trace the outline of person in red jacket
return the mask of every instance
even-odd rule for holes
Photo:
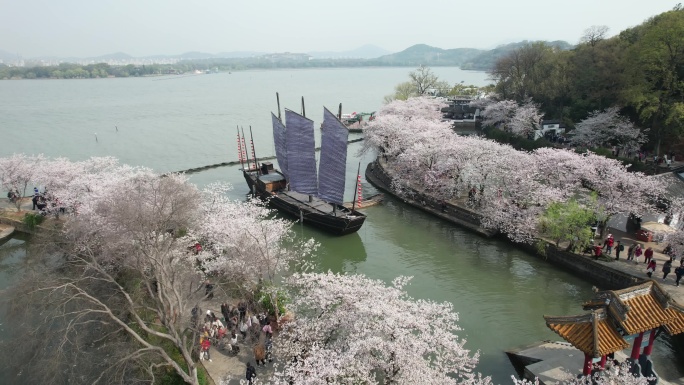
[[[648,247],[645,251],[644,253],[645,261],[647,264],[652,260],[653,254],[654,253],[652,247]]]
[[[211,357],[210,359],[209,349],[211,345],[209,338],[203,338],[201,342],[201,350],[200,357],[204,356],[209,362],[212,362]]]
[[[650,279],[651,277],[653,272],[655,271],[656,267],[656,261],[651,259],[647,266],[647,275]]]
[[[594,259],[599,259],[599,258],[602,254],[602,245],[599,243],[598,245],[594,246]]]
[[[612,254],[612,250],[614,243],[614,238],[612,234],[608,234],[608,235],[604,243],[606,250],[607,254],[610,255]]]

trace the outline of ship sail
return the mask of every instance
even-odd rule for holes
[[[314,121],[285,108],[286,123],[287,127],[286,132],[287,164],[290,188],[295,191],[304,194],[317,195],[318,191],[315,151]]]
[[[325,201],[342,205],[344,196],[346,169],[346,165],[348,130],[337,118],[337,117],[326,108],[324,108],[324,117],[321,129],[321,150],[319,172],[318,196]]]
[[[276,156],[280,170],[285,177],[288,178],[287,145],[286,147],[286,128],[278,118],[272,113],[272,118],[273,132]]]

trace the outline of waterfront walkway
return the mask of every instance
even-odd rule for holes
[[[627,261],[627,248],[634,243],[642,244],[644,250],[651,246],[654,251],[653,259],[656,260],[657,266],[655,271],[652,275],[652,279],[660,284],[663,289],[680,305],[684,305],[684,277],[678,287],[674,285],[676,278],[673,270],[681,263],[679,259],[673,262],[671,272],[664,281],[662,278],[663,274],[661,270],[663,265],[670,257],[662,253],[667,244],[655,242],[644,242],[637,239],[635,234],[631,234],[612,228],[608,228],[606,234],[612,234],[615,240],[620,240],[625,247],[624,251],[620,252],[620,259],[615,261],[615,249],[609,257],[613,257],[609,260],[601,259],[596,261],[608,268],[617,270],[643,280],[649,279],[646,273],[646,265],[643,253],[638,261]]]

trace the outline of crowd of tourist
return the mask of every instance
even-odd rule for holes
[[[240,351],[240,345],[246,346],[252,346],[256,366],[266,365],[266,361],[272,362],[271,350],[274,327],[272,326],[273,318],[262,312],[257,312],[250,308],[246,301],[240,301],[235,307],[225,302],[221,304],[220,309],[221,317],[217,316],[211,309],[206,311],[201,329],[199,342],[200,350],[199,354],[200,360],[212,361],[210,351],[212,347],[229,355],[237,355]],[[256,376],[256,368],[248,361],[246,371],[246,379],[251,382]],[[208,291],[207,298],[213,293],[213,286],[208,281],[205,285]],[[193,318],[199,316],[200,310],[196,307],[193,311]]]
[[[628,247],[626,260],[631,261],[638,265],[639,259],[643,254],[644,258],[643,263],[646,264],[646,274],[650,279],[657,270],[657,263],[654,257],[654,251],[652,247],[645,248],[642,244],[634,242]],[[624,246],[620,240],[615,240],[612,234],[608,234],[603,243],[599,243],[589,248],[593,255],[594,259],[599,259],[605,251],[606,255],[612,255],[613,250],[615,250],[615,260],[620,260],[620,252],[624,251]],[[667,277],[672,271],[672,267],[677,258],[671,246],[667,244],[662,253],[669,258],[664,263],[661,269],[663,274],[662,281],[666,281]],[[679,287],[681,279],[684,275],[684,257],[682,257],[679,266],[674,269],[675,277],[674,285]]]

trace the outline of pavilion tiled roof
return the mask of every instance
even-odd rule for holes
[[[580,350],[594,357],[600,357],[626,348],[630,345],[625,341],[624,336],[632,335],[663,327],[671,336],[684,332],[684,306],[678,304],[654,281],[649,281],[642,284],[621,290],[597,292],[593,298],[584,304],[585,310],[592,310],[588,314],[558,317],[544,316],[547,326],[564,339]]]
[[[661,287],[654,281],[649,281],[643,284],[620,290],[604,292],[609,300],[607,307],[609,314],[614,318],[618,325],[628,335],[644,332],[667,324],[673,321],[677,312],[669,309],[671,300]]]
[[[664,326],[667,333],[671,335],[675,335],[684,332],[684,307],[677,305],[672,304],[668,311],[674,313],[674,317],[672,321]]]
[[[611,323],[604,310],[599,309],[583,315],[558,317],[544,316],[547,326],[564,339],[583,352],[594,357],[600,357],[627,348],[629,345]]]

